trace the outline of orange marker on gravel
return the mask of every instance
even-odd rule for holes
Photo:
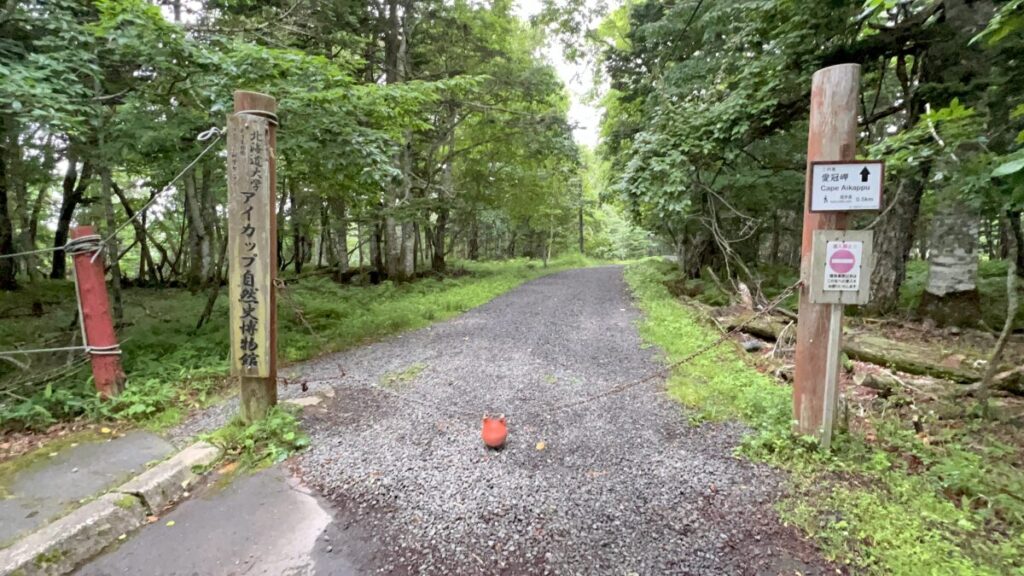
[[[505,415],[494,417],[484,415],[482,421],[481,437],[484,443],[490,448],[495,449],[499,449],[504,446],[507,438],[507,425]]]

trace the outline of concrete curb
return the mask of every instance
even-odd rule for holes
[[[192,468],[208,465],[216,461],[220,454],[217,448],[205,442],[198,442],[131,480],[18,541],[0,552],[0,576],[54,576],[69,573],[80,564],[96,555],[119,538],[144,524],[148,515],[157,513],[169,504],[181,498],[189,486],[199,477]]]
[[[219,449],[205,442],[197,442],[159,465],[154,467],[117,488],[117,492],[134,495],[140,498],[151,514],[155,514],[171,503],[177,500],[184,494],[188,487],[198,477],[193,471],[194,467],[207,465],[219,458]]]

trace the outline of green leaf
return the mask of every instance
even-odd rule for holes
[[[1020,171],[1020,170],[1024,169],[1024,156],[998,166],[992,173],[992,177],[1002,177],[1010,175]]]

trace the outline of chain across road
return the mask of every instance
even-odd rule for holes
[[[798,280],[781,292],[760,310],[722,334],[719,338],[701,347],[682,358],[648,374],[642,378],[617,384],[597,393],[586,396],[580,399],[562,403],[528,404],[524,407],[520,406],[517,411],[540,411],[552,413],[576,407],[630,390],[670,373],[677,368],[712,350],[734,336],[755,321],[769,314],[802,285],[802,280]],[[372,389],[382,391],[402,401],[417,404],[443,414],[479,417],[485,413],[479,410],[458,409],[422,398],[413,397],[415,390],[402,394],[382,386],[371,386]],[[292,303],[297,313],[311,333],[316,334],[304,318],[296,305]],[[321,379],[313,382],[331,381],[334,379]]]

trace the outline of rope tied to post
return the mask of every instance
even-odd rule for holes
[[[66,254],[73,254],[85,251],[94,253],[93,262],[105,247],[120,231],[142,215],[153,205],[160,196],[169,190],[212,149],[220,141],[224,134],[224,129],[217,127],[212,127],[198,134],[196,139],[200,142],[205,142],[211,140],[213,141],[158,191],[130,218],[118,226],[105,237],[101,237],[97,235],[71,240],[62,247],[57,246],[8,254],[0,254],[0,259],[8,259],[48,253],[62,251]],[[98,242],[98,247],[90,246],[90,249],[73,252],[68,249],[77,250],[79,242],[87,243]],[[277,126],[277,116],[271,113],[266,113],[274,118],[267,118]],[[258,113],[259,111],[249,113]]]
[[[65,254],[73,256],[78,254],[89,253],[95,253],[103,250],[103,238],[98,234],[90,234],[69,240],[64,246],[63,250]]]
[[[88,344],[83,330],[83,339],[86,343],[80,346],[76,346],[0,351],[0,357],[17,365],[24,370],[28,367],[10,357],[14,356],[82,350],[85,354],[96,355],[118,355],[122,353],[118,344],[95,346]],[[63,247],[49,249],[54,250],[61,249],[66,254],[72,256],[93,253],[93,260],[104,248],[104,238],[98,234],[90,234],[68,240]],[[79,311],[79,322],[82,323],[82,309],[80,296],[77,287],[75,293],[77,307]]]
[[[146,203],[123,223],[116,227],[105,237],[98,234],[89,234],[68,240],[64,245],[7,254],[0,254],[0,259],[10,259],[34,255],[61,252],[72,257],[82,254],[92,254],[89,264],[93,264],[109,243],[114,240],[120,231],[147,212],[160,197],[169,190],[215,147],[225,133],[222,128],[214,126],[200,133],[195,140],[210,143],[158,191],[152,195]],[[26,371],[30,367],[14,357],[49,353],[81,351],[90,356],[117,356],[123,354],[118,343],[104,345],[90,345],[87,337],[79,283],[74,266],[71,271],[75,276],[75,297],[83,345],[58,347],[0,351],[0,359],[11,363]],[[272,118],[267,118],[276,125],[277,121],[276,115],[271,114]],[[118,259],[120,255],[114,254],[114,260]]]

